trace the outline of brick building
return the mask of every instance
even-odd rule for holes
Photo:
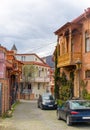
[[[68,80],[70,80],[70,75],[73,75],[74,80],[73,81],[74,86],[73,87],[73,96],[78,97],[80,97],[80,95],[82,91],[81,81],[84,81],[86,83],[87,80],[88,82],[87,86],[86,88],[90,94],[90,8],[88,8],[85,12],[78,17],[72,21],[65,24],[56,31],[55,32],[56,36],[57,34],[57,45],[55,51],[57,51],[57,61],[58,59],[57,67],[60,68],[60,74],[64,71]]]
[[[14,52],[12,51],[8,51],[5,47],[1,46],[0,47],[0,113],[1,115],[8,110],[11,109],[11,105],[16,101],[17,97],[18,88],[20,80],[21,74],[22,63],[19,61],[17,61],[14,55]]]

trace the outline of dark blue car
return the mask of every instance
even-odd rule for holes
[[[66,103],[61,106],[63,107],[58,106],[57,109],[57,118],[58,120],[62,119],[66,121],[67,125],[72,125],[72,123],[81,122],[90,122],[90,101],[84,100],[69,100],[65,102]]]
[[[50,93],[45,93],[41,95],[40,95],[37,102],[38,108],[45,109],[56,109],[57,108],[57,104],[55,99],[53,95]]]

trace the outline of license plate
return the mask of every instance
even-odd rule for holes
[[[53,107],[53,105],[49,105],[49,107]]]
[[[82,117],[82,119],[90,119],[90,117]]]

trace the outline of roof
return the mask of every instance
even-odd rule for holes
[[[88,9],[85,9],[83,14],[82,14],[78,17],[72,21],[74,23],[79,22],[81,19],[86,18],[90,15],[90,8],[86,8]]]
[[[54,33],[57,35],[58,32],[63,29],[69,26],[70,24],[71,26],[71,22],[68,22],[65,24],[56,31]]]
[[[54,32],[56,35],[62,30],[65,29],[70,26],[78,23],[79,25],[80,23],[80,21],[87,18],[89,15],[90,17],[90,8],[87,8],[87,10],[85,10],[85,12],[78,17],[73,20],[70,22],[68,22],[62,26],[57,30]]]
[[[16,50],[17,52],[17,49],[15,45],[16,44],[14,44],[11,49],[12,50]]]
[[[42,63],[33,61],[29,62],[30,61],[25,62],[24,60],[24,62],[22,61],[23,64],[30,65],[30,64],[42,66],[51,68],[50,67],[50,66],[45,63],[46,64]]]
[[[45,63],[43,59],[38,56],[37,54],[33,53],[24,53],[22,54],[14,54],[17,56],[24,56],[35,55],[42,63],[32,61],[33,64],[40,64],[38,65],[43,64],[45,66],[51,67]],[[23,61],[25,62],[22,63],[29,63],[27,64],[32,63],[27,61],[28,62]]]

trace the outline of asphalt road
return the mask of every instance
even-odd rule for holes
[[[65,122],[61,120],[57,120],[56,115],[56,110],[42,110],[38,108],[37,109],[37,105],[36,101],[25,101],[23,99],[19,105],[18,104],[14,112],[13,117],[4,119],[2,120],[0,120],[0,130],[90,130],[90,124],[75,124],[72,126],[67,126]]]

